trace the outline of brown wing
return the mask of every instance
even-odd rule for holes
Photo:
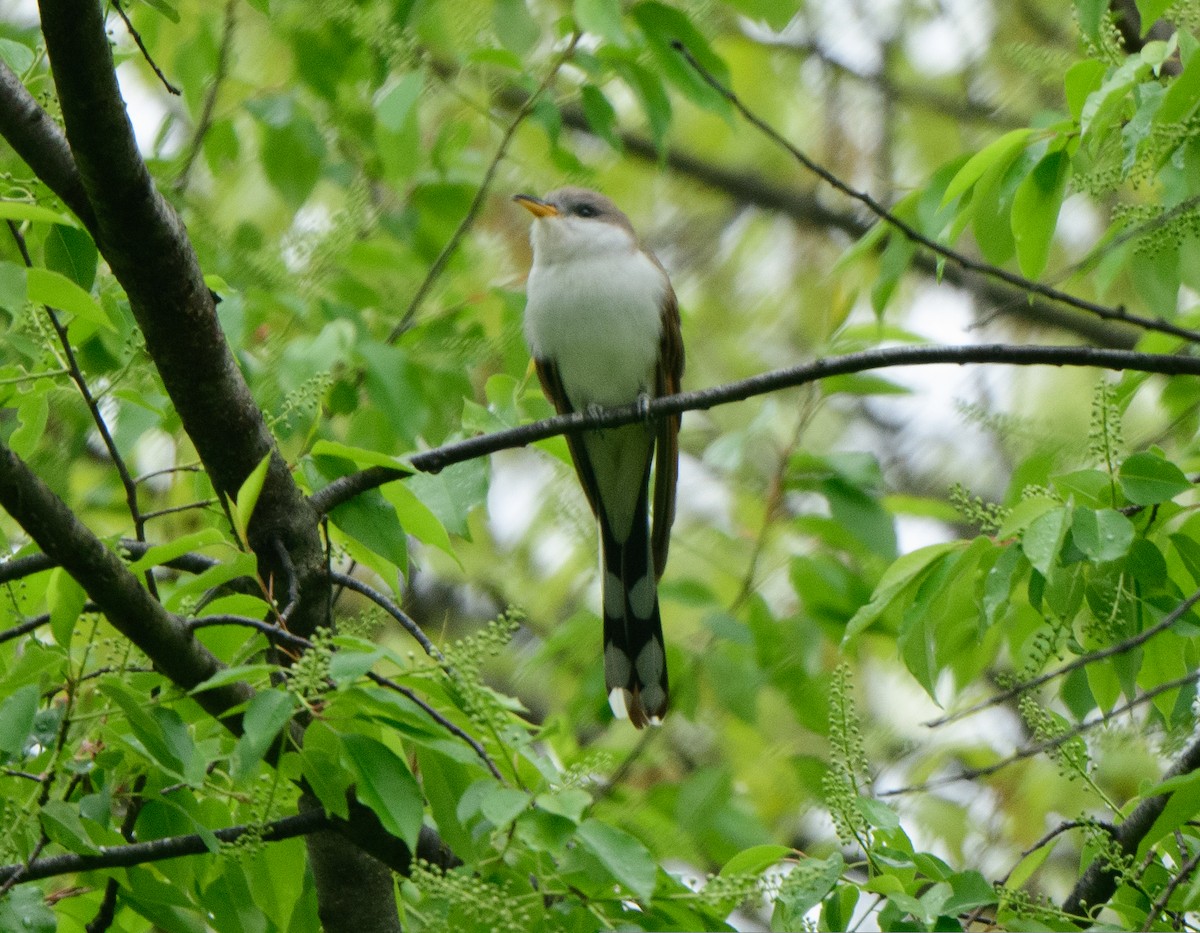
[[[565,437],[582,487],[594,515],[597,515],[598,486],[580,434],[566,434]],[[551,360],[534,358],[536,372],[544,392],[559,414],[567,414],[575,412],[563,386],[556,366]]]
[[[678,433],[681,421],[679,414],[660,419],[658,424],[653,509],[652,549],[657,577],[661,578],[667,561],[671,529],[674,521],[678,470]],[[660,346],[660,359],[655,388],[655,397],[679,393],[684,366],[684,351],[677,300],[673,289],[668,285],[664,309],[663,331]]]

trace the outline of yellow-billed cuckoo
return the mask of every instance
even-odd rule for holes
[[[541,198],[520,194],[513,198],[535,216],[531,233],[533,261],[528,279],[525,332],[544,391],[559,413],[623,406],[679,391],[684,355],[676,297],[665,270],[654,255],[640,244],[629,220],[607,197],[586,189],[566,187]],[[579,480],[600,526],[606,687],[614,714],[640,727],[661,722],[668,703],[668,682],[657,589],[666,561],[675,508],[679,415],[567,436]],[[655,460],[652,531],[650,520],[650,474]]]

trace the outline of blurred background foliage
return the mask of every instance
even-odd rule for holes
[[[642,735],[610,718],[602,684],[594,530],[560,438],[383,487],[332,511],[333,563],[392,595],[439,645],[460,645],[463,668],[484,662],[485,702],[436,685],[404,633],[353,592],[338,593],[339,622],[392,652],[385,662],[478,736],[516,782],[502,788],[473,760],[407,733],[343,677],[323,720],[390,722],[404,741],[370,738],[413,763],[433,822],[468,867],[446,877],[419,872],[401,887],[412,928],[720,928],[964,928],[972,911],[1012,929],[1070,925],[1056,910],[1088,862],[1113,855],[1096,821],[1116,822],[1154,786],[1194,728],[1197,617],[1181,609],[1156,636],[954,722],[927,724],[1086,653],[1122,643],[1166,619],[1200,583],[1200,532],[1186,475],[1197,469],[1195,380],[1079,369],[939,366],[846,376],[684,416],[678,522],[662,593],[674,706],[663,728]],[[114,10],[109,27],[139,141],[159,188],[179,208],[213,290],[224,331],[288,461],[310,490],[372,462],[548,415],[520,332],[529,220],[509,197],[578,183],[610,194],[667,266],[680,298],[691,390],[820,356],[909,343],[1070,343],[1187,353],[1196,313],[1200,13],[1192,2],[808,0],[450,0],[144,0],[125,8],[165,81],[156,76]],[[0,242],[0,431],[94,530],[113,539],[132,534],[126,498],[35,301],[76,301],[70,335],[119,448],[138,473],[149,541],[187,540],[231,560],[229,525],[147,358],[119,288],[78,226],[6,208],[49,280],[26,274],[14,241]],[[0,717],[32,709],[22,736],[0,727],[11,835],[4,861],[23,861],[46,826],[18,813],[31,794],[17,772],[41,772],[66,709],[73,713],[66,758],[94,786],[63,791],[51,842],[74,852],[109,839],[135,776],[183,790],[141,810],[139,839],[275,817],[289,801],[266,767],[179,696],[136,714],[158,680],[110,630],[77,609],[58,609],[57,628],[0,643]],[[294,841],[189,866],[170,892],[153,866],[129,870],[119,929],[313,929],[312,896]],[[1123,875],[1114,924],[1163,924],[1196,908],[1194,804],[1181,802]],[[748,123],[670,46],[673,39],[799,149],[939,243],[1109,310],[1108,319],[939,260],[818,179]],[[0,56],[52,112],[55,105],[34,9],[1,6]],[[4,628],[73,602],[69,583],[49,572],[6,586]],[[25,165],[1,149],[4,199],[62,211]],[[307,744],[299,772],[369,759],[345,736]],[[243,664],[262,646],[235,629],[201,633],[226,663]],[[158,581],[169,609],[194,611],[205,585],[166,571]],[[97,886],[55,904],[60,929],[79,929],[95,909]],[[20,887],[0,907],[46,919],[41,895]],[[168,768],[152,740],[164,730],[190,751]],[[268,879],[291,873],[296,885],[262,898]],[[78,686],[68,704],[52,689],[66,677]],[[369,641],[341,645],[373,662]],[[1130,326],[1125,313],[1177,328]],[[543,903],[531,876],[561,899]],[[10,549],[25,540],[6,519]]]

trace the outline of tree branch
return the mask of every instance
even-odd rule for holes
[[[1181,338],[1190,342],[1200,342],[1200,332],[1181,327],[1161,318],[1151,318],[1130,314],[1122,307],[1110,307],[1078,297],[970,257],[946,246],[927,236],[892,212],[868,193],[856,190],[791,143],[769,124],[746,106],[735,93],[702,65],[680,41],[674,40],[673,46],[704,81],[725,98],[745,120],[790,154],[804,167],[841,193],[862,204],[873,214],[916,244],[970,272],[995,278],[1028,294],[1037,295],[1047,300],[1083,311],[1107,321],[1117,321]]]
[[[272,543],[278,540],[287,548],[296,571],[303,603],[291,623],[300,634],[309,634],[325,621],[329,594],[316,520],[280,455],[223,336],[209,291],[180,218],[156,189],[138,150],[116,79],[101,6],[98,0],[40,0],[42,26],[69,141],[87,197],[96,215],[96,243],[124,290],[167,391],[218,492],[231,497],[263,458],[270,456],[270,466],[249,531],[251,546],[259,556],[264,577],[286,578]]]
[[[1117,888],[1119,875],[1101,858],[1097,857],[1089,865],[1063,904],[1063,912],[1080,917],[1090,917],[1093,910],[1107,902]],[[1135,855],[1143,839],[1165,807],[1171,795],[1166,794],[1144,799],[1110,834],[1124,855]],[[1200,768],[1200,738],[1196,738],[1163,775],[1163,780],[1193,772]]]
[[[168,611],[146,591],[117,555],[104,545],[15,453],[0,442],[0,504],[36,542],[48,560],[64,568],[117,629],[147,655],[158,670],[186,691],[219,672],[225,666],[193,637],[182,620]],[[236,732],[240,730],[240,718],[227,712],[250,698],[253,690],[241,681],[199,694],[196,701],[208,712]]]
[[[96,218],[66,138],[54,120],[43,110],[18,77],[5,63],[0,62],[0,134],[41,180],[79,219],[92,236],[96,238]]]
[[[245,824],[216,830],[207,835],[193,834],[170,837],[116,847],[103,846],[96,854],[66,854],[36,860],[27,866],[21,863],[0,866],[0,884],[15,876],[24,882],[80,872],[124,868],[192,855],[212,854],[208,841],[209,835],[226,844],[234,843],[243,836],[251,834],[265,842],[281,841],[331,829],[338,830],[341,821],[327,815],[318,807],[259,826]],[[418,839],[417,854],[419,858],[441,865],[447,865],[446,850],[435,835],[423,829]]]
[[[623,129],[618,134],[624,153],[655,165],[664,164],[673,171],[747,205],[788,216],[801,227],[842,232],[855,241],[870,231],[871,223],[854,213],[832,209],[813,194],[769,182],[755,169],[744,170],[719,165],[677,148],[661,149],[651,138]],[[953,264],[943,264],[934,256],[920,251],[912,260],[913,267],[940,283],[949,283],[966,291],[997,312],[1076,335],[1096,345],[1129,350],[1136,344],[1137,329],[1117,320],[1103,321],[1044,299],[1024,289]],[[596,135],[579,106],[566,106],[560,108],[564,125],[577,132]],[[518,109],[528,96],[522,88],[507,85],[497,93],[504,106]],[[435,65],[443,75],[451,72],[448,64]]]
[[[469,438],[403,457],[406,468],[373,467],[339,478],[309,496],[313,508],[323,514],[362,492],[418,472],[436,473],[448,466],[506,449],[520,447],[557,435],[633,423],[648,415],[659,416],[706,409],[783,389],[851,373],[902,366],[941,364],[990,364],[1080,366],[1117,370],[1131,370],[1170,375],[1200,375],[1200,359],[1176,355],[1145,354],[1132,351],[1072,346],[998,345],[889,347],[832,357],[767,372],[716,387],[652,399],[644,409],[635,404],[608,409],[594,414],[582,412],[556,416],[509,429]]]
[[[1082,654],[1066,664],[1007,689],[965,709],[950,713],[925,723],[926,727],[933,728],[948,724],[1008,701],[1051,680],[1070,673],[1090,663],[1130,651],[1144,643],[1159,633],[1173,626],[1200,600],[1200,590],[1197,590],[1156,624],[1132,636],[1114,644]]]

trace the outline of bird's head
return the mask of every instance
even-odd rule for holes
[[[541,198],[525,194],[515,195],[514,200],[533,214],[536,219],[530,234],[536,260],[543,262],[566,261],[615,253],[627,253],[638,248],[637,237],[628,218],[605,196],[595,191],[574,187],[563,187]]]

